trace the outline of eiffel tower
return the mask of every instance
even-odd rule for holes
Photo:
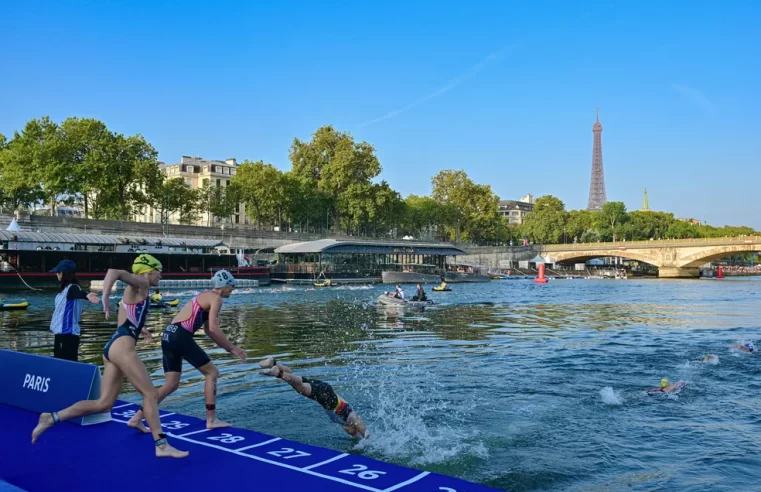
[[[604,178],[603,162],[601,137],[602,131],[602,126],[599,121],[599,109],[598,107],[596,121],[593,127],[594,140],[593,143],[593,156],[592,171],[588,204],[588,210],[601,210],[606,201],[606,196]]]

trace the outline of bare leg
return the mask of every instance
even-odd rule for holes
[[[158,388],[158,402],[159,404],[168,396],[178,389],[181,373],[179,372],[167,372],[165,375],[165,381],[163,385]],[[137,429],[145,433],[150,433],[151,431],[147,428],[146,428],[142,422],[144,416],[141,408],[129,421],[127,425],[130,427]]]
[[[205,384],[205,391],[206,413],[207,429],[213,429],[218,428],[231,427],[231,424],[227,423],[216,418],[216,406],[217,384],[217,380],[219,376],[219,372],[214,363],[210,362],[198,368],[206,377]]]
[[[265,371],[260,371],[261,374],[269,376],[278,377],[289,384],[295,391],[307,397],[311,397],[311,385],[307,383],[304,383],[302,378],[292,373],[289,367],[278,364]]]
[[[130,383],[143,395],[143,410],[155,442],[165,439],[161,432],[161,424],[158,411],[158,390],[154,387],[147,370],[134,349],[134,342],[126,337],[121,337],[114,342],[110,351],[112,362],[118,364]],[[186,457],[189,453],[184,451],[180,451],[171,446],[167,441],[155,447],[156,457],[168,457],[181,458]]]
[[[115,365],[104,358],[104,371],[101,383],[101,394],[99,399],[95,401],[89,400],[80,401],[69,407],[57,413],[59,421],[63,421],[83,416],[104,412],[111,409],[118,395],[124,376],[120,369]],[[41,434],[55,423],[52,413],[43,413],[40,417],[38,423],[32,434],[32,443],[34,444]]]

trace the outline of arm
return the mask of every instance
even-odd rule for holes
[[[137,275],[131,274],[124,270],[109,269],[103,281],[103,287],[102,302],[106,319],[108,319],[110,312],[110,296],[111,290],[116,281],[120,280],[135,288],[143,288],[148,289],[150,285],[149,281],[144,277]]]
[[[85,299],[89,300],[92,304],[98,304],[100,300],[96,294],[92,293],[86,293],[82,290],[80,286],[75,284],[71,286],[67,292],[67,300]]]
[[[211,298],[211,305],[209,311],[209,319],[204,329],[207,335],[218,345],[227,351],[232,353],[237,356],[242,360],[246,360],[246,355],[244,351],[230,342],[221,329],[219,322],[219,313],[222,303],[222,298],[214,294]]]

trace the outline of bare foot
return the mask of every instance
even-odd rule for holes
[[[142,413],[138,412],[128,421],[127,425],[131,428],[138,430],[144,433],[150,433],[150,430],[143,424],[142,419]]]
[[[207,429],[213,429],[231,427],[231,424],[225,422],[215,418],[213,421],[207,421],[206,425]]]
[[[41,434],[54,425],[53,417],[51,413],[42,413],[39,419],[38,424],[33,431],[32,436],[32,444],[34,444]]]
[[[279,367],[275,366],[269,369],[261,371],[260,370],[260,374],[270,376],[278,377],[280,374],[281,369]]]
[[[189,455],[189,452],[185,451],[181,451],[174,448],[169,444],[167,443],[160,446],[156,447],[156,457],[164,457],[183,458]]]
[[[275,360],[273,357],[269,357],[259,362],[260,367],[267,369],[268,368],[272,368],[275,364]]]

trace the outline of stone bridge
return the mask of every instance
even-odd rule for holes
[[[700,266],[715,260],[735,254],[761,252],[761,236],[743,236],[739,237],[688,239],[641,241],[606,243],[583,243],[542,246],[540,255],[545,258],[550,257],[557,263],[583,262],[593,258],[608,257],[618,257],[647,263],[659,268],[659,277],[665,278],[698,277]]]

